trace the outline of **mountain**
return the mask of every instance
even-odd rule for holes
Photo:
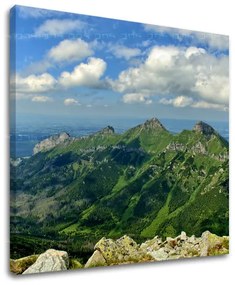
[[[62,248],[65,244],[72,254],[78,251],[90,254],[94,244],[102,237],[118,238],[126,234],[140,242],[148,238],[152,238],[157,235],[164,237],[177,235],[184,231],[191,235],[200,236],[204,231],[208,230],[218,235],[228,235],[228,220],[229,170],[228,157],[229,149],[228,142],[223,138],[210,126],[202,122],[198,122],[192,130],[185,130],[178,134],[173,135],[164,127],[158,119],[153,118],[121,134],[115,133],[113,127],[109,126],[98,132],[83,138],[72,138],[66,133],[45,140],[38,144],[34,155],[28,159],[23,159],[19,164],[11,166],[11,233],[12,240],[11,254],[15,258],[38,252],[34,247],[47,248],[55,241],[58,247]]]

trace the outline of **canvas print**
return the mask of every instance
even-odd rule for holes
[[[16,274],[28,274],[139,263],[148,263],[189,258],[229,254],[229,41],[228,36],[76,14],[19,6],[14,6],[10,12],[10,193],[10,271]]]

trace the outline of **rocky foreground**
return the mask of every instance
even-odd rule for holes
[[[199,237],[192,236],[188,237],[185,232],[174,238],[168,237],[164,241],[157,236],[150,240],[148,240],[140,245],[126,235],[115,241],[111,239],[102,238],[94,247],[94,252],[84,266],[78,260],[70,259],[67,252],[53,249],[50,249],[39,255],[34,255],[14,260],[10,260],[10,271],[17,274],[29,274],[46,272],[61,271],[71,269],[86,268],[124,264],[170,260],[184,258],[221,255],[229,253],[229,237],[225,236],[221,237],[206,231]]]

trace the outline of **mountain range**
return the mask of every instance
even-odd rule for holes
[[[89,252],[95,243],[104,236],[111,238],[118,238],[125,234],[139,241],[159,235],[163,237],[179,235],[181,231],[186,231],[190,235],[200,236],[204,231],[208,230],[218,235],[228,235],[229,227],[229,146],[227,141],[222,137],[209,125],[201,121],[196,124],[192,130],[185,130],[178,134],[172,134],[164,127],[158,119],[154,118],[128,130],[122,134],[117,134],[113,127],[109,126],[91,135],[79,138],[75,138],[66,133],[59,134],[51,137],[37,144],[34,149],[34,155],[17,163],[11,165],[11,256],[19,257],[35,253],[36,247],[45,248],[56,243],[58,248],[70,250],[74,255],[76,250],[80,252]]]

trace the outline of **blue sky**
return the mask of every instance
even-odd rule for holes
[[[185,119],[220,120],[228,120],[229,88],[229,63],[228,36],[218,35],[149,25],[47,10],[16,6],[11,11],[11,98],[16,98],[16,109],[17,115],[30,117],[34,116],[71,117],[99,119],[99,118],[120,117],[146,118],[151,117]]]

